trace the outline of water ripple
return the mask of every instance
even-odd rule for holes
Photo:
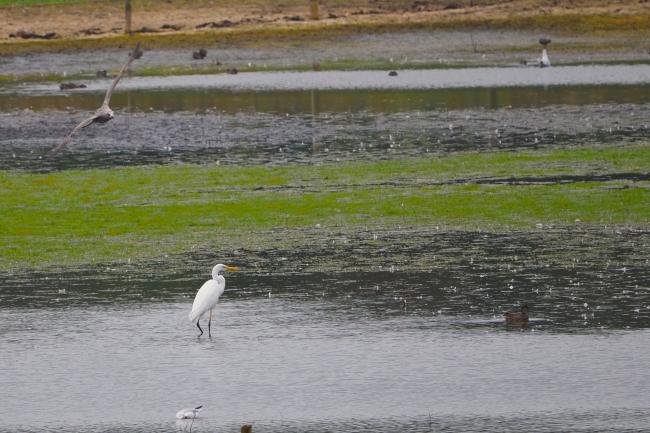
[[[304,246],[236,251],[232,257],[216,257],[213,252],[204,251],[135,265],[117,264],[54,272],[33,271],[0,276],[0,306],[29,308],[128,303],[150,304],[184,299],[189,302],[215,262],[226,261],[239,264],[244,271],[229,276],[227,299],[281,298],[293,302],[316,302],[328,314],[335,311],[341,321],[356,321],[362,314],[372,319],[387,320],[404,314],[430,318],[432,326],[443,327],[492,326],[501,322],[501,312],[517,307],[522,302],[530,303],[536,328],[558,331],[609,328],[617,329],[650,327],[650,277],[648,264],[650,232],[635,230],[598,230],[574,228],[546,228],[540,231],[502,234],[498,233],[394,230],[339,234],[315,231],[308,234]]]

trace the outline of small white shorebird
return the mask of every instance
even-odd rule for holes
[[[179,419],[193,419],[197,418],[198,414],[202,408],[204,406],[200,405],[194,408],[188,408],[182,409],[176,413],[176,418]]]
[[[200,320],[203,315],[209,311],[209,319],[208,326],[209,336],[211,336],[210,332],[212,311],[225,289],[225,278],[219,274],[222,270],[236,271],[240,269],[237,267],[218,264],[212,269],[212,279],[205,282],[198,291],[195,297],[189,317],[192,322],[195,322],[200,331],[199,337],[204,333],[200,325]]]
[[[129,58],[113,81],[111,85],[107,90],[103,103],[99,109],[90,117],[80,123],[66,136],[62,142],[50,151],[50,156],[56,153],[68,144],[72,140],[72,136],[79,130],[87,127],[94,123],[106,123],[114,118],[114,112],[109,106],[110,99],[115,88],[122,77],[126,72],[133,61],[142,57],[143,52],[140,47],[140,43],[138,43],[133,51],[129,53]]]

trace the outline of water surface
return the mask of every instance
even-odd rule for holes
[[[102,96],[93,92],[22,95],[14,94],[0,100],[0,168],[44,171],[54,169],[104,167],[147,164],[188,163],[264,164],[315,163],[388,158],[467,151],[515,150],[604,145],[624,145],[648,141],[649,85],[587,85],[570,86],[399,90],[232,91],[215,89],[140,90],[115,94],[112,105],[117,117],[109,123],[82,130],[68,149],[52,158],[46,156],[77,123],[92,113]]]
[[[535,233],[488,234],[479,232],[385,231],[352,234],[314,232],[311,244],[302,248],[238,251],[236,257],[217,257],[210,250],[141,265],[98,266],[63,272],[22,272],[2,276],[0,338],[3,349],[0,406],[1,431],[178,431],[188,427],[172,418],[179,408],[202,404],[206,407],[191,431],[235,430],[244,422],[253,423],[257,431],[437,431],[443,429],[462,431],[581,431],[642,430],[650,420],[650,408],[645,397],[650,390],[650,375],[646,367],[650,335],[649,233],[641,231],[548,228]],[[227,274],[228,288],[215,313],[212,338],[197,338],[197,328],[186,319],[194,293],[216,260],[242,265],[242,272]],[[528,328],[505,328],[500,313],[518,306],[521,301],[532,305],[532,322]]]
[[[557,227],[541,221],[533,228],[492,233],[473,227],[461,232],[442,227],[364,229],[318,226],[290,233],[274,229],[277,243],[230,251],[220,250],[217,236],[192,253],[135,262],[129,260],[63,269],[37,269],[0,273],[0,432],[188,431],[190,426],[173,418],[178,409],[203,404],[205,409],[191,431],[236,431],[244,423],[253,423],[255,432],[329,431],[643,431],[650,423],[650,373],[646,366],[650,344],[650,232],[642,228],[573,225]],[[44,155],[79,121],[95,109],[107,82],[94,82],[86,92],[62,94],[50,84],[9,90],[0,102],[0,169],[44,170],[194,162],[238,164],[316,163],[458,152],[633,144],[647,141],[648,87],[644,69],[627,68],[617,85],[605,80],[577,84],[565,78],[561,85],[523,84],[506,79],[490,87],[439,89],[427,84],[424,88],[354,89],[302,90],[302,85],[265,91],[212,85],[199,88],[160,88],[137,81],[114,96],[115,121],[83,131],[70,149],[49,160]],[[240,265],[242,272],[227,274],[228,288],[214,315],[213,338],[197,338],[197,328],[186,319],[195,292],[216,262]],[[527,302],[533,315],[528,328],[505,327],[501,314]],[[512,68],[501,73],[507,78],[526,68]]]

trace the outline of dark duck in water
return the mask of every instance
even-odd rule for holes
[[[522,304],[519,311],[513,311],[504,313],[506,325],[520,326],[524,326],[528,324],[529,318],[529,308],[527,304]]]

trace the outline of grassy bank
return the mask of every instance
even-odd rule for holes
[[[176,253],[218,241],[234,248],[264,244],[269,229],[279,228],[295,232],[317,226],[346,228],[436,225],[465,229],[533,228],[538,224],[581,224],[648,226],[650,206],[650,182],[612,181],[580,181],[552,184],[528,184],[480,183],[475,179],[619,173],[647,173],[650,166],[650,146],[512,153],[503,152],[372,162],[352,162],[341,165],[265,167],[191,166],[156,166],[34,174],[21,172],[1,172],[0,180],[0,268],[77,264],[154,257],[166,253]]]
[[[386,21],[380,20],[325,23],[311,22],[288,25],[250,25],[220,29],[184,32],[164,33],[110,34],[92,37],[65,38],[49,40],[8,40],[0,43],[0,55],[14,55],[32,53],[94,50],[108,48],[128,48],[139,42],[148,49],[179,48],[202,46],[229,46],[262,47],[271,44],[291,44],[299,40],[303,43],[312,40],[361,34],[369,34],[385,32],[425,30],[431,31],[442,30],[517,30],[555,32],[563,32],[574,34],[613,32],[617,34],[628,33],[635,39],[639,37],[639,33],[650,33],[650,14],[624,17],[606,14],[592,15],[567,14],[565,15],[517,16],[483,19],[463,17],[409,21]],[[604,50],[613,49],[606,42],[602,42]],[[556,43],[553,49],[562,49]]]
[[[508,30],[537,31],[548,33],[603,35],[627,35],[635,41],[644,41],[650,33],[650,13],[623,15],[615,13],[593,13],[568,10],[558,13],[532,14],[498,13],[486,15],[470,10],[467,14],[430,14],[402,15],[391,13],[319,21],[249,23],[222,28],[203,30],[186,29],[172,32],[166,31],[127,34],[111,32],[93,36],[75,36],[44,40],[33,39],[27,40],[7,39],[0,41],[0,55],[17,55],[31,53],[97,50],[108,48],[128,48],[139,42],[147,49],[211,47],[245,47],[292,46],[293,44],[363,34],[406,31],[436,31],[455,30],[469,32],[475,30]],[[602,40],[599,47],[593,46],[592,50],[609,50],[618,48]],[[553,50],[562,50],[562,45],[554,44]]]

